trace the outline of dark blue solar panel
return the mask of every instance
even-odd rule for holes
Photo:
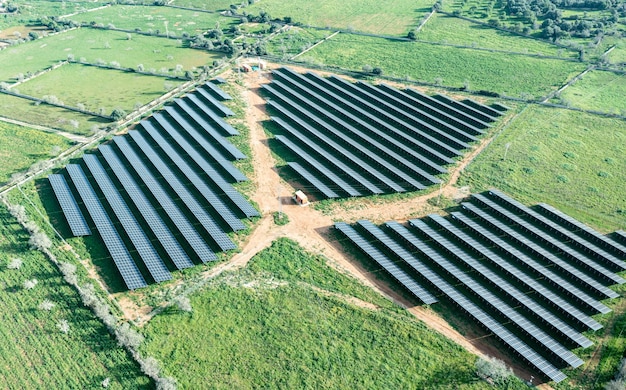
[[[83,156],[83,160],[103,193],[106,199],[133,245],[155,281],[160,282],[172,279],[171,274],[165,265],[137,220],[122,197],[95,155],[91,154],[87,154]]]
[[[187,97],[194,96],[195,99],[198,99],[197,104],[198,108],[202,110],[205,114],[210,115],[207,110],[213,111],[213,107],[214,108],[221,112],[222,116],[234,116],[235,113],[219,101],[212,96],[201,89],[197,90],[206,101],[201,100],[192,93],[185,96]]]
[[[335,198],[340,197],[325,184],[319,180],[316,176],[311,173],[299,164],[295,162],[288,162],[287,164],[295,170],[295,171],[312,185],[325,196],[328,198]]]
[[[56,197],[58,200],[64,215],[71,229],[73,236],[82,236],[91,235],[91,231],[63,175],[59,174],[50,174],[48,178]]]
[[[208,82],[203,85],[210,91],[211,95],[212,94],[221,100],[232,100],[232,97],[220,88],[213,84],[209,82]]]
[[[71,178],[101,237],[124,281],[127,287],[132,290],[147,286],[146,282],[133,260],[124,243],[99,200],[80,166],[73,164],[67,164],[66,169]]]

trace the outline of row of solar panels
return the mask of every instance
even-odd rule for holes
[[[324,78],[312,73],[300,74],[287,68],[273,70],[273,82],[262,87],[269,97],[268,104],[276,115],[271,118],[281,131],[275,137],[295,158],[289,164],[299,175],[325,197],[357,196],[419,190],[440,180],[434,176],[448,171],[441,165],[453,163],[455,157],[459,156],[501,113],[477,103],[473,106],[465,103],[448,101],[428,96],[413,90],[402,91],[385,84],[374,86],[363,82],[351,83],[334,76]]]
[[[82,164],[69,164],[66,168],[67,175],[55,173],[48,178],[74,236],[91,235],[91,230],[74,195],[73,187],[110,254],[128,289],[144,287],[148,283],[137,264],[142,264],[154,281],[160,282],[171,279],[171,273],[161,254],[165,254],[177,270],[192,267],[195,259],[204,262],[218,259],[215,252],[237,248],[226,232],[245,229],[241,218],[259,216],[258,212],[230,183],[248,180],[230,161],[246,157],[223,137],[238,133],[222,117],[234,114],[219,101],[231,98],[211,82],[182,98],[177,99],[162,111],[143,121],[126,135],[113,137],[113,142],[99,146],[98,153],[83,155]]]
[[[461,211],[451,213],[449,219],[436,215],[409,221],[408,227],[395,222],[389,222],[379,227],[367,221],[358,221],[355,226],[339,222],[334,227],[423,303],[432,304],[445,297],[454,303],[548,378],[557,382],[566,378],[560,370],[564,366],[578,367],[584,362],[571,352],[570,348],[589,347],[593,343],[581,333],[588,330],[596,331],[603,326],[591,316],[611,310],[599,300],[620,296],[607,286],[626,282],[616,272],[626,269],[626,249],[619,240],[604,236],[552,207],[544,204],[529,208],[497,190],[491,190],[485,193],[473,195],[469,202],[462,203]]]

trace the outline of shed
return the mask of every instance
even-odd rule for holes
[[[305,206],[309,204],[309,201],[307,196],[300,190],[299,190],[294,193],[294,199],[296,203],[302,206]]]

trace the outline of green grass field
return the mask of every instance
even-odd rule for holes
[[[221,11],[230,9],[230,4],[239,4],[242,2],[234,2],[231,0],[173,0],[171,3],[172,5],[177,6],[193,8],[211,11]]]
[[[174,35],[179,36],[186,32],[192,36],[214,28],[218,22],[221,29],[226,29],[231,25],[240,23],[238,19],[223,16],[217,13],[200,12],[159,6],[132,6],[121,5],[108,7],[100,10],[80,14],[70,17],[73,21],[88,23],[94,22],[106,26],[112,24],[117,28],[132,30],[139,28],[144,32],[159,30],[162,35],[167,31]],[[167,30],[165,25],[167,21]]]
[[[183,70],[189,70],[195,67],[211,64],[214,59],[222,57],[222,53],[214,53],[184,48],[176,40],[131,34],[131,40],[127,40],[127,33],[111,31],[82,28],[9,48],[0,52],[0,61],[3,65],[0,69],[0,81],[6,81],[15,82],[18,74],[25,74],[29,72],[37,72],[68,58],[68,54],[72,54],[77,61],[81,58],[94,63],[100,60],[108,63],[115,61],[126,67],[135,67],[139,64],[143,64],[146,70],[152,69],[156,71],[171,71],[179,64],[183,66]]]
[[[104,326],[90,311],[83,307],[76,291],[69,287],[61,277],[59,271],[40,252],[28,250],[28,235],[1,205],[0,210],[0,283],[2,290],[0,304],[2,319],[0,323],[0,382],[3,388],[12,389],[59,388],[101,388],[102,381],[108,377],[111,381],[109,389],[151,388],[149,380],[142,375],[134,362],[109,334]],[[19,271],[6,268],[8,260],[17,256],[24,261]],[[56,327],[59,320],[67,320],[70,327],[69,333],[64,334]],[[46,298],[56,305],[49,312],[37,308]],[[31,291],[22,287],[24,281],[35,279],[39,282]]]
[[[602,231],[610,231],[626,228],[626,201],[622,184],[626,178],[625,159],[622,146],[626,143],[626,123],[622,120],[605,118],[568,110],[531,106],[497,137],[492,144],[467,167],[461,177],[459,185],[471,185],[472,192],[479,192],[494,186],[527,204],[545,202],[578,219]],[[505,160],[502,160],[507,143],[511,144]]]
[[[53,156],[51,153],[60,151],[68,148],[72,144],[69,140],[62,136],[28,128],[4,122],[0,122],[0,162],[0,184],[4,183],[9,180],[11,174],[25,170],[30,166],[37,161],[49,159]]]
[[[270,40],[267,45],[268,54],[280,56],[292,56],[297,54],[316,43],[322,39],[332,34],[332,32],[324,30],[318,30],[310,28],[303,28],[293,27],[289,31],[277,35]]]
[[[615,49],[614,49],[609,53],[608,58],[611,63],[626,63],[626,45],[623,41],[619,41],[616,45]]]
[[[343,294],[357,294],[367,299],[373,293],[354,280],[329,269],[322,258],[308,254],[290,240],[281,239],[254,257],[249,267],[239,272],[221,275],[191,298],[194,311],[190,314],[171,309],[154,318],[144,329],[147,341],[145,350],[163,361],[167,373],[176,373],[182,388],[208,387],[217,389],[284,388],[461,388],[489,388],[486,383],[478,380],[473,373],[475,357],[384,301],[382,308],[374,310],[347,303],[345,299],[319,290],[330,291]]]
[[[22,0],[15,2],[19,7],[19,13],[7,15],[0,18],[0,29],[4,29],[9,26],[24,25],[45,16],[56,16],[65,15],[99,7],[105,4],[105,2],[95,1],[76,1],[72,0],[58,1],[36,0]]]
[[[562,92],[561,99],[575,107],[592,110],[626,115],[626,82],[626,74],[615,73],[606,71],[591,71],[578,81]]]
[[[339,29],[353,29],[357,31],[380,34],[405,36],[411,28],[417,26],[426,13],[431,10],[433,2],[424,0],[415,1],[403,0],[398,0],[386,3],[382,7],[380,2],[375,0],[350,0],[340,1],[326,0],[313,2],[304,0],[285,1],[277,0],[264,0],[244,8],[249,13],[257,15],[263,10],[267,12],[274,18],[292,17],[292,21],[318,27],[329,27]]]
[[[543,96],[562,85],[568,79],[584,69],[584,64],[558,60],[540,59],[519,55],[512,55],[449,47],[417,42],[404,42],[347,34],[339,34],[303,55],[299,60],[360,71],[364,65],[381,68],[386,75],[434,83],[438,78],[445,86],[462,87],[467,83],[471,90],[486,90],[511,96],[530,95],[536,97]]]
[[[27,122],[27,123],[34,124],[61,130],[71,133],[83,135],[87,135],[91,133],[91,129],[95,126],[105,126],[111,122],[102,118],[82,114],[64,109],[43,104],[36,106],[33,101],[4,94],[0,94],[0,116]],[[75,123],[79,127],[74,127]]]
[[[165,84],[178,85],[182,81],[116,70],[104,69],[78,64],[68,64],[38,77],[19,86],[20,92],[31,96],[40,97],[54,95],[67,105],[74,107],[81,103],[89,110],[96,112],[102,107],[106,115],[110,114],[112,110],[119,107],[128,112],[133,111],[135,104],[145,104],[166,92]],[[90,80],[89,84],[85,84],[85,80]]]
[[[567,58],[578,58],[578,52],[561,48],[555,45],[491,28],[478,23],[474,23],[458,18],[436,13],[428,21],[422,28],[417,35],[418,40],[469,46],[489,49],[511,51],[515,52]]]

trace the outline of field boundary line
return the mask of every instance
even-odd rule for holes
[[[328,40],[340,33],[340,31],[335,31],[334,33],[323,39],[319,41],[310,47],[297,54],[290,58],[290,60],[292,60],[309,51]]]
[[[556,91],[553,92],[547,95],[546,98],[541,101],[541,103],[546,103],[555,96],[561,93],[570,86],[574,83],[579,80],[585,75],[589,72],[596,69],[596,65],[590,65],[583,71],[574,77],[570,80],[564,85]]]
[[[429,20],[437,11],[434,8],[421,22],[416,28],[414,32],[419,33],[423,27]]]

